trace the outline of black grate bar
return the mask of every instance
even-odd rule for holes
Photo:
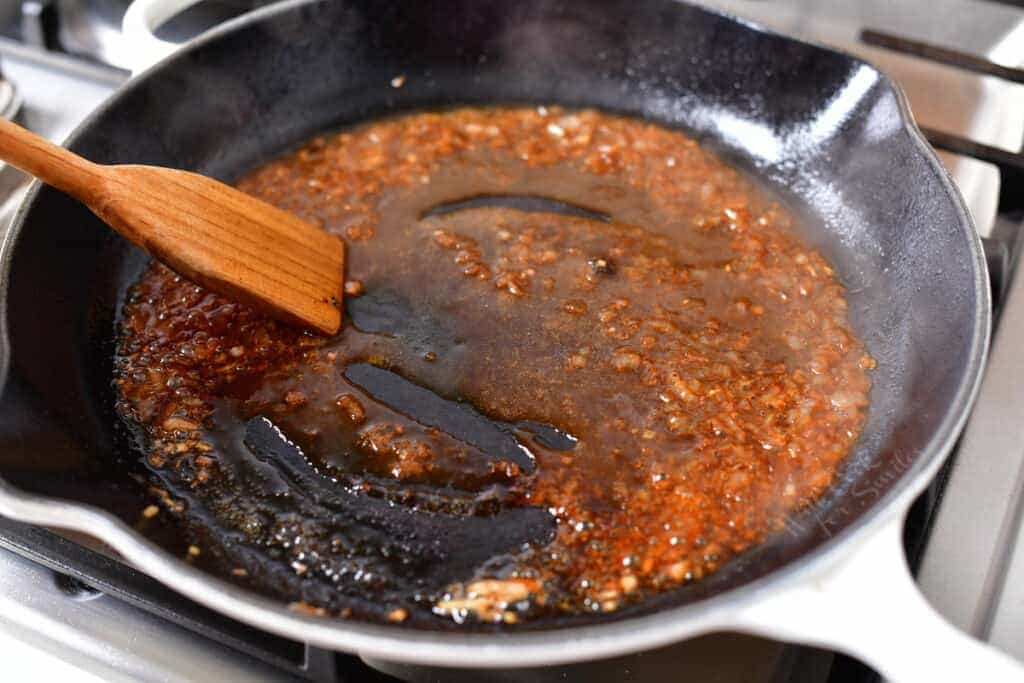
[[[924,127],[920,128],[931,145],[950,152],[967,156],[996,165],[1004,172],[1011,172],[1024,173],[1024,153],[1014,152],[977,142],[955,135]]]
[[[1013,83],[1024,84],[1024,69],[997,64],[985,58],[957,50],[907,38],[872,29],[863,29],[860,34],[860,40],[866,44],[921,58],[974,73],[996,77]],[[996,165],[1003,174],[1024,175],[1024,152],[1012,151],[977,142],[963,137],[921,126],[922,132],[932,145],[949,152],[967,156]]]
[[[922,58],[975,73],[997,77],[1015,83],[1024,84],[1024,69],[1010,67],[994,63],[988,59],[960,51],[902,37],[871,29],[864,29],[860,35],[860,40],[866,44]]]

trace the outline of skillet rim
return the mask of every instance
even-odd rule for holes
[[[962,379],[939,426],[908,469],[859,517],[811,549],[770,572],[749,582],[688,604],[605,623],[564,626],[556,629],[522,632],[475,633],[419,630],[405,627],[309,616],[294,612],[280,602],[262,596],[194,568],[155,545],[109,512],[89,505],[23,493],[0,478],[0,514],[23,522],[80,531],[109,544],[131,565],[192,600],[251,625],[302,642],[387,661],[466,668],[542,666],[605,658],[654,648],[730,626],[730,618],[750,600],[787,585],[807,581],[839,561],[870,534],[904,513],[941,467],[962,430],[981,385],[993,322],[987,265],[978,233],[955,184],[914,121],[905,93],[884,73],[859,57],[817,42],[790,37],[728,13],[683,0],[672,0],[738,24],[748,30],[840,54],[870,72],[897,100],[903,133],[909,137],[953,205],[972,258],[974,315],[970,347]],[[172,62],[238,29],[322,0],[284,0],[240,16],[211,29],[132,78],[77,126],[63,144],[70,146],[131,91]],[[10,363],[7,298],[14,247],[42,185],[34,180],[0,242],[0,388],[6,384]]]

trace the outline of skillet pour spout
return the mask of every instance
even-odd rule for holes
[[[291,0],[261,9],[213,30],[129,83],[70,138],[69,148],[100,163],[147,163],[184,168],[228,180],[323,131],[405,111],[483,104],[550,103],[622,113],[685,130],[781,195],[816,228],[804,237],[830,260],[849,293],[849,318],[878,364],[865,428],[830,492],[787,524],[786,531],[707,578],[605,620],[551,626],[559,631],[437,632],[311,616],[189,565],[131,529],[131,515],[115,503],[138,485],[137,443],[116,426],[112,388],[114,332],[125,290],[147,264],[140,252],[108,233],[88,212],[48,188],[34,187],[1,247],[7,389],[27,392],[61,437],[46,478],[0,456],[0,514],[25,521],[81,531],[99,537],[143,571],[204,605],[274,633],[379,660],[466,668],[545,666],[644,651],[711,631],[742,630],[849,651],[905,681],[931,670],[918,660],[904,667],[870,630],[900,629],[898,612],[880,623],[867,610],[886,608],[875,600],[843,601],[858,585],[842,567],[865,567],[853,560],[872,548],[900,561],[877,563],[891,573],[874,578],[914,597],[892,529],[937,470],[959,431],[979,384],[990,325],[989,292],[979,241],[958,193],[915,127],[900,92],[876,69],[850,56],[802,43],[685,3],[650,0],[580,3],[519,0],[503,3]],[[943,647],[929,655],[955,671],[954,651],[1003,680],[1017,672],[1012,663],[941,628]],[[834,620],[815,620],[831,606],[858,611],[839,628]],[[916,620],[931,618],[925,605],[909,602]],[[523,533],[539,533],[540,520],[526,519]]]

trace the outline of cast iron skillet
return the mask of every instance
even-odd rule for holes
[[[0,485],[0,513],[22,520],[84,531],[103,539],[141,569],[198,601],[276,633],[378,659],[457,666],[523,666],[592,659],[645,649],[713,630],[743,630],[830,646],[859,655],[893,678],[948,678],[958,665],[968,675],[1009,675],[1013,665],[956,633],[930,612],[909,579],[898,543],[900,521],[910,502],[934,474],[959,431],[979,381],[991,321],[987,280],[978,238],[955,189],[914,126],[901,93],[874,68],[846,55],[792,40],[692,6],[664,0],[611,0],[607,2],[420,0],[414,2],[293,0],[260,10],[216,29],[128,84],[76,132],[68,146],[97,162],[148,163],[191,169],[229,180],[319,132],[396,111],[479,103],[559,103],[631,114],[688,130],[781,193],[808,215],[812,240],[833,261],[848,289],[852,321],[878,362],[867,426],[833,490],[779,537],[690,589],[648,603],[645,611],[605,623],[566,627],[557,632],[440,633],[308,617],[194,569],[144,539],[99,505],[32,494],[32,480],[6,469]],[[111,343],[121,295],[145,262],[140,253],[97,222],[87,210],[48,187],[32,190],[2,246],[4,365],[36,394],[41,411],[71,436],[101,478],[114,479],[138,454],[123,452],[112,412]],[[919,645],[899,636],[913,628],[922,631]],[[400,90],[389,83],[399,73],[407,77]]]

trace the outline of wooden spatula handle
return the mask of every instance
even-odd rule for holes
[[[99,182],[103,174],[103,167],[87,160],[45,139],[6,119],[0,118],[0,159],[53,186],[87,203],[94,199],[100,190]]]
[[[205,176],[180,170],[142,165],[99,165],[78,156],[6,120],[0,119],[0,158],[81,201],[114,230],[186,278],[213,291],[259,309],[283,321],[308,327],[324,334],[333,334],[340,328],[344,275],[344,245],[338,237],[285,211]]]

